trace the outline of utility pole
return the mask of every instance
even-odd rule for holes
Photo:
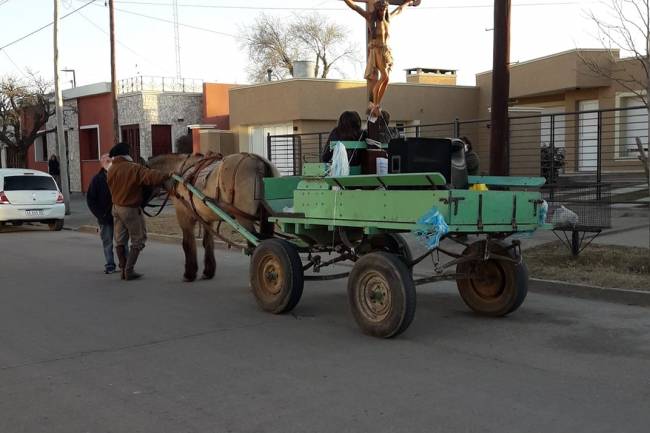
[[[506,176],[509,172],[509,146],[508,142],[509,134],[508,104],[509,100],[510,74],[509,70],[510,52],[510,24],[511,0],[494,0],[494,37],[492,83],[490,154],[490,175]]]
[[[111,77],[112,98],[113,120],[114,145],[119,142],[120,133],[119,128],[118,113],[117,94],[118,92],[116,72],[115,51],[115,34],[114,11],[114,0],[109,0],[108,2],[110,19],[109,28],[110,35]]]
[[[0,143],[0,168],[7,168],[7,155],[6,146],[4,143]]]
[[[55,95],[55,110],[57,125],[56,130],[60,167],[61,187],[64,198],[66,215],[70,215],[70,194],[68,174],[67,144],[65,140],[63,112],[63,103],[62,92],[60,84],[58,57],[58,35],[60,20],[59,14],[60,0],[54,0],[54,30],[53,39]]]

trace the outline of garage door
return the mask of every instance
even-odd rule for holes
[[[290,137],[293,133],[293,123],[285,123],[287,124],[264,125],[249,127],[250,145],[250,151],[268,158],[273,162],[283,175],[294,175],[294,139]],[[272,137],[271,146],[271,155],[269,155],[268,148],[268,137],[269,133]]]

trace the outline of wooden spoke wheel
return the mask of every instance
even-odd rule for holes
[[[396,255],[383,252],[375,252],[363,256],[355,265],[349,277],[348,284],[348,296],[354,318],[361,329],[367,334],[383,338],[389,338],[399,335],[409,327],[415,315],[416,299],[415,287],[410,272],[402,260]]]
[[[457,279],[457,284],[461,297],[470,309],[481,314],[499,317],[513,312],[520,307],[526,298],[528,287],[528,271],[526,265],[515,253],[513,249],[509,249],[501,243],[490,243],[490,252],[496,254],[518,260],[518,263],[506,260],[500,260],[496,258],[491,258],[485,261],[479,260],[464,263],[457,265],[457,273],[471,276],[468,278]],[[485,241],[479,241],[469,246],[464,252],[464,256],[476,255],[480,256],[484,250]]]
[[[258,304],[264,310],[276,314],[282,314],[291,311],[298,303],[302,295],[304,284],[304,278],[301,259],[295,246],[288,241],[277,239],[271,239],[261,242],[254,252],[251,261],[250,281],[253,292]]]

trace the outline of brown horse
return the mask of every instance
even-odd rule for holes
[[[257,155],[244,153],[225,156],[200,184],[195,186],[232,216],[249,231],[255,232],[255,223],[260,223],[260,232],[272,231],[272,227],[265,223],[265,210],[261,203],[264,195],[263,178],[281,176],[271,162]],[[171,196],[175,206],[177,220],[182,230],[185,259],[184,281],[190,282],[196,279],[198,269],[195,230],[198,221],[206,226],[203,238],[203,246],[205,251],[204,262],[203,279],[213,279],[216,269],[216,261],[214,255],[214,239],[211,231],[214,225],[219,219],[203,202],[191,194],[182,184],[178,184]],[[207,163],[201,155],[170,154],[151,158],[147,165],[151,168],[164,172],[190,176]]]

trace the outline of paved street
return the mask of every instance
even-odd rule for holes
[[[0,432],[131,432],[333,432],[604,432],[647,432],[650,420],[650,309],[532,293],[520,311],[507,319],[489,320],[468,313],[451,284],[420,288],[417,317],[410,329],[397,340],[383,341],[360,334],[348,310],[344,282],[310,283],[294,315],[278,317],[259,312],[248,289],[248,259],[238,254],[217,251],[219,267],[215,281],[181,284],[182,254],[178,245],[151,243],[145,251],[139,270],[146,274],[145,280],[122,284],[116,275],[103,276],[100,246],[96,237],[72,232],[52,233],[30,229],[0,235]]]

